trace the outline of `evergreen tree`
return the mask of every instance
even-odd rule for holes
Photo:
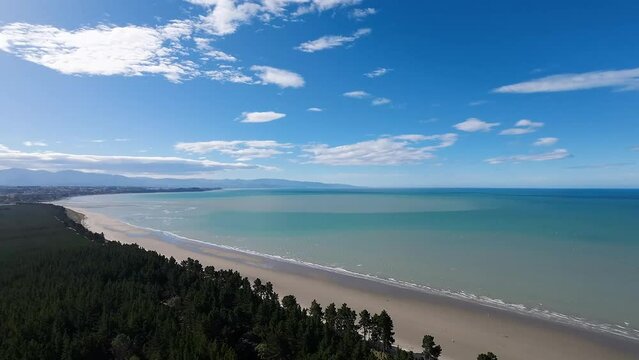
[[[477,360],[498,360],[498,357],[493,353],[491,352],[487,352],[489,353],[483,353],[478,355]]]
[[[322,307],[315,301],[317,300],[313,300],[311,304],[310,311],[310,315],[313,319],[317,320],[321,320],[323,316],[323,312]]]
[[[331,329],[335,329],[337,315],[335,303],[332,303],[327,306],[325,311],[324,318],[326,325]]]
[[[430,335],[424,335],[422,342],[422,347],[424,356],[426,360],[435,360],[439,359],[440,355],[441,355],[442,349],[440,345],[436,345],[434,341],[434,337]]]
[[[378,315],[374,316],[374,324],[381,346],[382,352],[388,352],[392,346],[395,341],[393,327],[394,329],[393,321],[385,310],[381,310],[383,311]]]
[[[340,334],[353,333],[357,332],[357,327],[355,323],[357,317],[356,312],[352,310],[345,303],[337,310],[336,319],[336,329]]]
[[[371,332],[373,323],[372,322],[370,314],[366,309],[365,309],[360,312],[359,317],[359,323],[358,321],[359,326],[362,331],[364,339],[365,340],[367,340]]]

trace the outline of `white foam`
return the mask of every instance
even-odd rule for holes
[[[298,259],[290,258],[278,255],[266,254],[251,250],[224,245],[216,244],[183,236],[167,231],[140,226],[122,221],[126,225],[159,234],[170,239],[171,238],[181,241],[192,242],[199,244],[266,258],[274,260],[296,264],[312,268],[350,276],[398,287],[452,298],[480,304],[499,309],[507,310],[526,315],[600,332],[607,333],[639,341],[639,329],[632,328],[628,322],[624,322],[624,326],[618,324],[596,323],[577,316],[572,316],[540,308],[530,308],[522,304],[509,303],[503,300],[461,291],[435,288],[425,285],[398,280],[390,277],[386,278],[369,274],[360,273],[339,267],[322,265]]]

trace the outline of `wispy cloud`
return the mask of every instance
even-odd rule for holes
[[[48,151],[40,152],[25,152],[11,149],[0,144],[0,166],[49,170],[67,170],[100,171],[115,174],[150,174],[154,173],[161,174],[183,174],[218,171],[223,170],[252,169],[259,168],[260,166],[241,163],[226,163],[207,160],[198,160],[176,157],[132,156],[72,154]]]
[[[351,91],[343,93],[343,96],[353,98],[361,99],[366,98],[371,96],[372,95],[366,92],[367,91],[359,90],[354,90],[356,91]]]
[[[257,65],[251,67],[251,70],[255,72],[257,77],[259,78],[262,84],[273,84],[283,88],[289,88],[287,87],[297,88],[304,87],[305,81],[302,76],[294,72],[269,66]]]
[[[296,49],[305,52],[310,53],[342,46],[346,44],[351,43],[362,37],[371,33],[371,29],[367,28],[363,28],[358,30],[350,36],[336,35],[329,35],[321,37],[315,40],[305,42],[299,45]]]
[[[287,115],[287,114],[270,111],[264,112],[246,112],[242,113],[242,117],[240,118],[240,122],[247,123],[260,123],[269,122],[283,118]]]
[[[225,82],[237,83],[244,84],[256,84],[257,80],[252,77],[244,72],[242,67],[235,67],[227,65],[219,65],[217,69],[213,70],[206,71],[204,74],[211,79],[216,81]]]
[[[216,152],[233,157],[238,161],[249,161],[254,159],[267,158],[284,153],[283,150],[291,148],[292,144],[281,143],[271,140],[247,140],[249,141],[237,140],[229,141],[213,140],[215,141],[197,142],[182,142],[175,145],[176,150],[192,153],[201,154]]]
[[[337,8],[351,6],[360,4],[363,0],[266,0],[266,2],[275,2],[296,3],[303,4],[293,13],[296,15],[300,15],[315,11],[319,12]]]
[[[371,104],[374,106],[386,105],[392,102],[390,99],[382,97],[380,97],[372,100]]]
[[[48,145],[48,144],[42,141],[24,141],[23,144],[24,146],[31,147],[47,147]]]
[[[373,95],[365,91],[361,90],[356,90],[347,92],[341,94],[345,97],[356,99],[364,99],[372,97]],[[389,98],[383,97],[376,97],[371,100],[371,105],[375,106],[379,106],[389,104],[393,101]]]
[[[315,107],[311,107],[307,109],[307,111],[312,112],[321,112],[324,110],[321,108]]]
[[[544,122],[536,122],[526,119],[522,119],[515,123],[515,126],[512,128],[506,129],[500,132],[500,135],[519,135],[531,133],[536,131],[540,128],[544,126]]]
[[[389,72],[393,70],[381,67],[374,70],[364,74],[364,76],[371,78],[381,77],[381,76],[385,75]]]
[[[309,163],[339,166],[391,165],[396,165],[420,162],[434,157],[433,152],[446,147],[452,146],[457,140],[457,135],[452,133],[437,135],[429,135],[411,134],[395,136],[386,136],[373,140],[332,147],[326,144],[309,145],[303,148]]]
[[[535,162],[564,159],[572,155],[565,149],[556,149],[549,152],[536,154],[518,155],[506,156],[490,158],[483,161],[493,165],[506,163]]]
[[[350,16],[355,19],[360,20],[361,20],[371,15],[377,14],[377,10],[374,8],[368,7],[370,8],[358,8],[354,9],[350,12]]]
[[[247,24],[254,20],[267,22],[276,17],[286,18],[292,16],[294,17],[313,12],[320,12],[332,9],[359,4],[362,0],[276,0],[246,1],[226,0],[186,0],[187,2],[207,8],[208,12],[203,16],[200,17],[200,26],[213,35],[222,36],[235,33],[240,26]]]
[[[211,50],[206,52],[203,54],[219,61],[236,62],[237,58],[229,54],[219,50]]]
[[[462,122],[455,124],[453,127],[460,131],[469,132],[489,132],[492,128],[501,125],[497,122],[492,123],[483,121],[479,119],[475,118],[470,118]]]
[[[543,137],[536,140],[533,145],[538,146],[550,146],[556,144],[559,140],[559,138],[553,137]]]
[[[483,105],[487,103],[487,101],[483,100],[475,100],[477,101],[472,101],[467,104],[470,106],[478,106]]]
[[[525,93],[558,92],[610,87],[622,90],[635,90],[639,89],[639,68],[622,70],[597,71],[582,73],[559,74],[514,84],[502,86],[494,90],[496,93]]]

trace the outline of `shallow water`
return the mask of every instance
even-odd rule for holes
[[[64,201],[63,205],[88,208],[134,225],[168,231],[179,235],[212,243],[351,271],[418,287],[428,287],[470,298],[558,319],[578,321],[639,339],[639,247],[639,190],[477,190],[442,189],[438,190],[245,190],[196,193],[130,194],[78,197]]]

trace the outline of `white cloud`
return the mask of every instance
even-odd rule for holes
[[[458,130],[468,132],[480,132],[478,131],[486,132],[490,131],[492,128],[500,125],[501,124],[496,122],[494,123],[486,122],[476,118],[470,118],[462,122],[455,124],[454,127]]]
[[[493,165],[505,163],[516,163],[532,161],[537,162],[542,161],[557,160],[566,158],[572,155],[565,149],[555,149],[555,150],[545,153],[526,155],[520,155],[506,156],[491,158],[484,160],[486,162]]]
[[[282,150],[292,148],[291,144],[280,143],[272,140],[251,140],[247,141],[237,140],[232,141],[218,141],[192,142],[188,143],[184,142],[176,144],[174,149],[191,153],[202,154],[216,152],[233,157],[238,161],[248,161],[260,158],[267,158],[284,153]]]
[[[130,141],[130,139],[126,138],[115,138],[114,141],[117,142],[126,142]]]
[[[222,51],[216,50],[210,50],[203,54],[219,61],[224,61],[233,62],[237,61],[237,58],[229,54]]]
[[[258,66],[256,65],[251,67],[251,70],[255,72],[257,77],[260,79],[262,84],[273,84],[283,88],[291,87],[294,88],[299,88],[304,86],[305,82],[302,76],[296,73],[286,70],[268,66]]]
[[[258,15],[262,8],[259,4],[248,2],[243,2],[238,5],[235,0],[217,0],[213,1],[207,0],[195,0],[202,5],[213,6],[213,9],[206,15],[201,17],[199,26],[210,33],[218,36],[227,35],[234,33],[240,25],[247,23],[254,17]]]
[[[538,139],[534,142],[535,147],[536,146],[548,146],[556,144],[559,140],[558,138],[554,137],[543,137]]]
[[[214,39],[196,37],[192,39],[196,43],[196,48],[201,51],[205,58],[212,58],[219,61],[223,61],[234,62],[238,60],[237,58],[229,54],[219,50],[213,48],[210,44]]]
[[[391,71],[392,71],[392,69],[382,68],[381,67],[369,72],[364,74],[364,76],[371,78],[374,78],[382,76],[386,74]]]
[[[519,135],[531,133],[536,131],[540,128],[544,126],[544,122],[535,122],[526,119],[522,119],[515,123],[515,127],[504,130],[500,132],[500,135]]]
[[[23,23],[13,23],[0,27],[0,50],[13,54],[25,60],[47,67],[65,74],[84,75],[114,75],[137,76],[145,74],[159,74],[174,82],[191,77],[197,72],[196,65],[188,60],[180,61],[178,55],[182,47],[178,41],[190,35],[192,28],[189,21],[174,21],[162,27],[146,27],[129,25],[122,27],[102,25],[92,28],[83,28],[76,30],[67,30],[45,25],[34,25]]]
[[[48,146],[48,144],[44,142],[40,141],[24,141],[23,144],[24,146],[31,147],[44,147]]]
[[[299,7],[295,13],[295,15],[300,15],[315,11],[321,12],[339,7],[343,7],[361,4],[362,0],[311,0],[309,1],[296,1],[302,3],[308,3],[308,5],[304,5]]]
[[[202,50],[209,50],[213,48],[209,44],[214,40],[210,38],[194,37],[193,40],[196,45],[196,48]]]
[[[321,112],[324,110],[321,108],[315,107],[311,107],[307,109],[307,111],[314,112]]]
[[[372,94],[362,90],[354,90],[356,91],[351,91],[343,93],[342,95],[346,97],[357,99],[363,99],[368,98],[372,96]],[[391,99],[383,97],[376,97],[371,101],[371,105],[376,106],[377,106],[389,104],[393,101]]]
[[[371,33],[371,29],[367,28],[363,28],[358,30],[350,36],[334,35],[329,35],[321,37],[315,40],[305,42],[299,45],[296,49],[305,52],[310,53],[342,46],[355,41],[363,36],[367,35]]]
[[[308,163],[342,166],[387,165],[395,165],[420,162],[434,157],[433,152],[439,149],[451,146],[457,141],[457,135],[452,133],[426,136],[427,135],[412,134],[382,137],[378,139],[333,147],[325,144],[320,144],[307,146],[302,150],[308,154],[304,156],[309,158]],[[424,144],[424,142],[432,142],[436,144]]]
[[[374,106],[378,106],[387,104],[391,103],[391,100],[387,98],[381,97],[380,97],[372,100],[371,104]]]
[[[315,11],[319,12],[343,6],[348,6],[358,4],[362,0],[263,0],[259,1],[213,0],[185,0],[192,4],[206,7],[209,12],[205,15],[200,17],[200,22],[199,27],[214,35],[221,36],[228,35],[236,32],[241,25],[247,24],[256,19],[265,22],[269,21],[274,17],[286,17],[288,9],[292,6],[296,7],[292,13],[293,17]]]
[[[367,8],[361,8],[353,9],[350,14],[353,18],[360,20],[369,16],[377,13],[377,10],[374,8],[369,8],[371,7]]]
[[[283,118],[287,115],[283,113],[279,113],[271,111],[267,111],[265,112],[246,112],[242,113],[242,118],[239,120],[244,123],[260,123],[269,122]]]
[[[312,0],[312,3],[319,11],[323,11],[343,6],[348,6],[360,4],[363,0]]]
[[[370,94],[364,91],[360,90],[355,90],[357,91],[352,91],[343,93],[343,96],[353,98],[362,99],[371,96]]]
[[[212,6],[216,4],[217,2],[217,0],[184,0],[192,4],[202,6]]]
[[[113,155],[92,155],[63,153],[47,151],[39,152],[27,152],[19,151],[0,145],[0,166],[47,170],[72,170],[99,171],[116,174],[150,174],[154,173],[161,174],[171,173],[176,174],[183,174],[218,171],[223,170],[248,169],[260,168],[260,166],[241,163],[226,163],[207,160],[198,160],[176,157],[125,156]]]
[[[580,73],[560,74],[509,85],[499,87],[493,91],[500,93],[529,93],[569,91],[608,87],[617,88],[623,90],[634,90],[639,89],[639,68],[622,70],[598,71]]]
[[[248,84],[256,84],[256,80],[251,77],[243,72],[241,67],[233,67],[226,65],[221,65],[215,70],[206,71],[204,74],[213,80],[222,82],[226,82]]]
[[[203,62],[210,58],[220,61],[237,61],[236,57],[223,51],[212,48],[209,44],[214,39],[203,37],[192,37],[193,34],[205,31],[214,36],[232,35],[241,25],[256,20],[267,23],[277,16],[287,20],[291,17],[312,11],[321,11],[358,4],[361,0],[185,0],[192,4],[205,7],[205,15],[185,20],[173,20],[162,26],[119,26],[108,24],[69,30],[47,25],[35,25],[24,23],[13,23],[0,26],[0,49],[23,59],[66,74],[75,75],[111,75],[138,76],[152,74],[161,75],[173,82],[204,76],[217,80],[249,84],[271,83],[284,87],[301,87],[305,82],[300,75],[288,72],[271,81],[267,79],[260,82],[241,74],[241,69],[200,70]],[[270,77],[269,67],[256,66],[260,76]],[[369,33],[370,29],[360,29],[351,37],[359,37]],[[193,56],[194,52],[200,52],[205,56],[197,59]]]

